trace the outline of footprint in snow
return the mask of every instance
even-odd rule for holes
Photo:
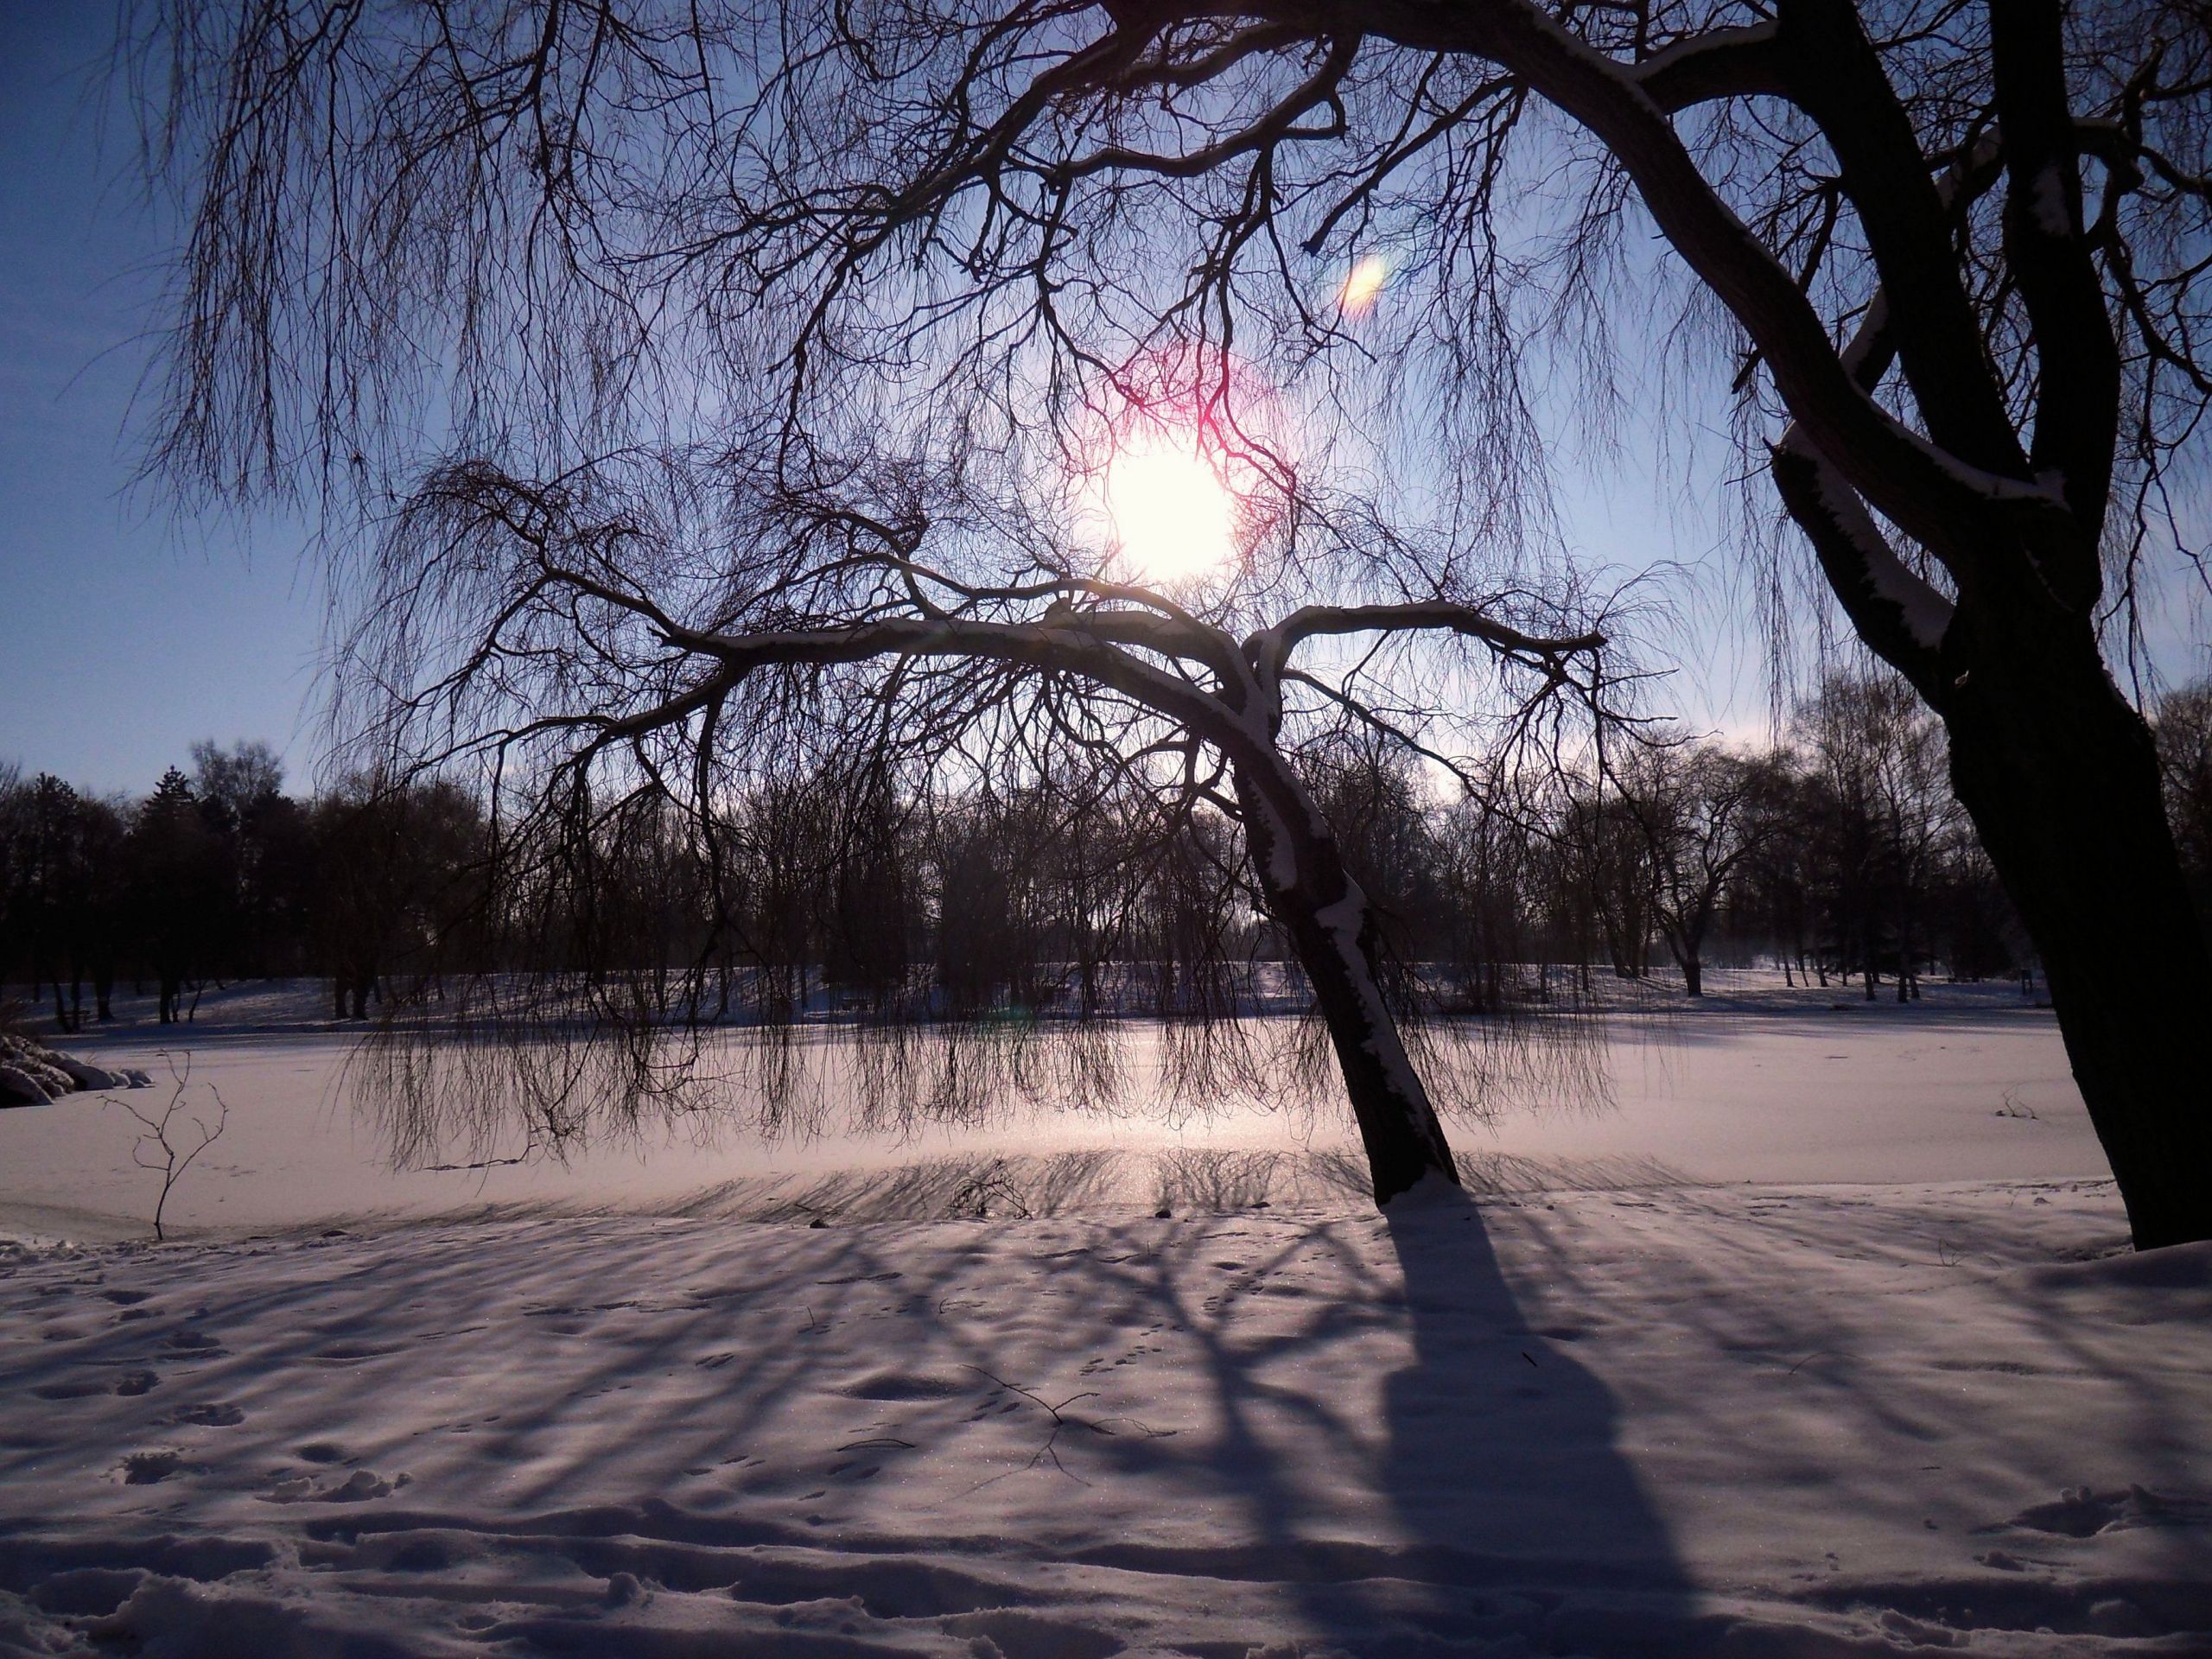
[[[186,1406],[162,1419],[162,1426],[232,1427],[243,1422],[245,1414],[236,1406],[220,1402],[205,1402]]]
[[[144,1395],[156,1386],[160,1379],[155,1372],[136,1369],[123,1372],[111,1382],[90,1377],[69,1379],[33,1388],[35,1396],[51,1401],[62,1401],[105,1395],[132,1397]]]
[[[124,1485],[156,1484],[179,1471],[200,1472],[201,1466],[187,1463],[181,1452],[175,1449],[162,1448],[128,1453],[114,1471]]]
[[[2212,1503],[2154,1493],[2136,1484],[2122,1491],[2098,1494],[2085,1487],[2063,1489],[2056,1501],[2031,1507],[2012,1518],[2011,1526],[2059,1535],[2080,1538],[2145,1527],[2184,1527],[2212,1524]]]
[[[971,1373],[921,1372],[881,1370],[846,1383],[837,1391],[849,1397],[892,1402],[944,1399],[974,1391],[982,1385],[980,1380]]]
[[[111,1391],[109,1385],[99,1380],[87,1378],[75,1378],[34,1387],[31,1391],[35,1397],[49,1401],[67,1401],[108,1395]]]
[[[312,1476],[303,1475],[276,1478],[268,1492],[259,1495],[263,1501],[278,1504],[307,1502],[354,1503],[383,1499],[412,1481],[410,1476],[404,1472],[387,1481],[367,1469],[356,1469],[346,1480],[318,1486]]]

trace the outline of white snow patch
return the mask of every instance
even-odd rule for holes
[[[1300,874],[1287,826],[1279,813],[1260,789],[1250,791],[1250,798],[1258,810],[1266,845],[1268,882],[1278,893],[1295,888]]]
[[[1908,634],[1925,650],[1938,651],[1955,609],[1941,592],[1908,567],[1897,556],[1855,490],[1852,489],[1835,467],[1792,430],[1783,444],[1811,461],[1815,488],[1831,518],[1846,533],[1860,558],[1869,582],[1878,596],[1897,607]]]
[[[1916,644],[1929,651],[1938,650],[1955,613],[1955,606],[1931,584],[1910,569],[1878,537],[1877,550],[1867,549],[1867,574],[1876,593],[1899,610],[1905,629]]]

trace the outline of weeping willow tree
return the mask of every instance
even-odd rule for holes
[[[2107,671],[2156,567],[2187,539],[2168,487],[2192,462],[2212,389],[2202,346],[2212,202],[2212,35],[2194,0],[1929,0],[1460,4],[711,3],[149,0],[130,52],[150,91],[152,147],[189,196],[162,458],[176,474],[244,494],[309,483],[354,508],[419,490],[430,465],[476,457],[535,483],[665,435],[847,454],[863,432],[899,454],[1086,445],[1124,409],[1182,397],[1210,454],[1247,450],[1274,400],[1336,417],[1288,447],[1302,479],[1371,480],[1388,522],[1447,527],[1456,546],[1516,544],[1545,516],[1548,375],[1575,379],[1601,427],[1615,414],[1624,361],[1664,356],[1726,404],[1739,452],[1714,467],[1770,505],[1809,580],[1752,558],[1743,588],[1828,607],[1945,722],[1951,778],[2043,958],[2075,1072],[2144,1246],[2212,1235],[2212,1116],[2202,1106],[2197,1013],[2212,976],[2160,806],[2151,735]],[[1370,558],[1346,537],[1328,601],[1460,602],[1467,573]],[[1236,599],[1304,603],[1268,566],[1240,569]]]
[[[672,1100],[700,1079],[703,1027],[739,1009],[766,1030],[779,1101],[809,1049],[798,1023],[816,963],[855,963],[864,1058],[837,1061],[862,1099],[961,1111],[1064,1060],[1095,1074],[1102,962],[1153,980],[1118,1006],[1168,1018],[1185,1073],[1261,1086],[1237,1020],[1254,1010],[1253,920],[1271,924],[1316,1010],[1366,1149],[1377,1202],[1455,1168],[1438,1110],[1400,1030],[1419,988],[1389,995],[1378,921],[1316,793],[1317,759],[1351,736],[1449,766],[1476,789],[1577,747],[1604,714],[1603,635],[1532,591],[1471,588],[1454,556],[1360,522],[1362,564],[1429,587],[1427,598],[1325,599],[1355,550],[1333,543],[1349,524],[1247,480],[1234,563],[1171,592],[1114,573],[1130,550],[1085,537],[1083,490],[1020,460],[823,461],[801,486],[791,458],[610,456],[549,485],[472,461],[426,475],[384,531],[348,660],[376,696],[360,710],[363,739],[404,768],[481,763],[495,831],[491,973],[429,1025],[411,1012],[391,1021],[374,1065],[406,1140],[423,1146],[515,1085],[549,1142]],[[932,913],[936,958],[917,974],[911,923],[917,899]],[[1030,1042],[1041,1026],[1079,1039],[1041,1059]],[[1073,977],[1067,1018],[1037,1019]]]

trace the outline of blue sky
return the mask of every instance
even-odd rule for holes
[[[111,8],[19,0],[0,7],[0,759],[102,790],[144,790],[200,737],[264,739],[285,754],[295,785],[308,783],[316,749],[312,696],[322,612],[296,528],[281,523],[176,524],[155,492],[133,489],[133,404],[151,354],[143,333],[153,317],[163,236],[142,207],[127,171],[132,135],[121,118],[102,133],[97,98],[114,21]]]
[[[133,133],[127,111],[102,112],[100,96],[114,20],[108,8],[20,3],[0,6],[0,759],[104,791],[143,791],[198,738],[267,740],[283,754],[295,787],[312,783],[320,746],[317,668],[324,625],[319,584],[301,526],[283,522],[178,522],[157,489],[131,482],[152,390],[147,382],[168,231],[145,206],[131,171]],[[1575,536],[1600,556],[1636,567],[1653,557],[1698,556],[1656,524],[1649,484],[1613,502],[1589,496],[1570,504]],[[1679,676],[1667,701],[1712,724],[1748,732],[1764,713],[1764,677],[1752,657],[1685,653],[1720,671]]]
[[[266,740],[284,754],[296,788],[313,782],[320,745],[317,667],[324,624],[319,585],[297,524],[177,521],[157,489],[131,482],[152,390],[147,382],[168,231],[145,206],[131,171],[133,133],[127,111],[103,115],[100,97],[113,22],[110,9],[20,3],[0,7],[0,759],[101,790],[144,791],[199,738]],[[1657,556],[1648,486],[1613,509],[1589,499],[1576,504],[1577,538],[1618,555],[1624,535],[1637,543],[1624,563]],[[1758,720],[1764,702],[1758,664],[1731,663],[1718,678],[1741,682],[1743,695],[1682,679],[1669,702],[1708,711],[1713,723],[1741,728]]]
[[[144,207],[130,169],[133,135],[126,112],[102,123],[99,98],[114,22],[110,8],[16,0],[0,5],[0,762],[53,772],[99,791],[143,791],[198,738],[265,740],[283,754],[295,788],[314,782],[320,746],[318,662],[324,626],[320,583],[296,523],[175,520],[157,490],[131,485],[143,432],[166,230]],[[1633,570],[1657,563],[1688,567],[1662,588],[1678,620],[1646,641],[1676,669],[1653,693],[1655,709],[1745,740],[1764,735],[1769,703],[1761,643],[1745,624],[1744,590],[1730,581],[1743,567],[1709,501],[1687,503],[1633,459],[1604,481],[1569,491],[1567,533],[1592,563]],[[2205,672],[2202,588],[2168,577],[2150,618],[2155,654],[2171,681]]]

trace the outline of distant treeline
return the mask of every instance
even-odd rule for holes
[[[334,1016],[359,1019],[465,976],[537,976],[649,1000],[658,1015],[788,1020],[810,1007],[968,1015],[1009,1007],[1226,1014],[1281,948],[1252,904],[1228,820],[1203,813],[1171,823],[1045,780],[928,797],[815,788],[806,778],[738,802],[708,832],[653,794],[606,804],[590,865],[533,863],[531,848],[502,843],[476,793],[453,782],[349,780],[308,800],[283,793],[282,770],[266,745],[206,743],[141,799],[94,796],[52,776],[0,776],[0,974],[68,1031],[110,1017],[118,985],[157,994],[162,1020],[188,1020],[204,986],[286,976],[327,978]],[[1604,766],[1463,800],[1421,772],[1348,745],[1307,756],[1319,800],[1380,917],[1396,1000],[1438,1013],[1494,1013],[1532,1001],[1586,996],[1601,974],[1637,981],[1670,969],[1696,995],[1707,965],[1778,964],[1789,978],[1913,997],[1924,974],[1977,980],[2024,970],[2024,937],[1948,785],[1942,731],[1894,680],[1836,677],[1799,709],[1780,744],[1757,753],[1694,739],[1619,744]],[[2212,686],[2165,698],[2158,721],[2173,823],[2202,910],[2212,893]]]
[[[111,1018],[117,986],[156,994],[162,1022],[188,1019],[207,985],[306,974],[331,978],[337,1014],[361,1014],[392,971],[405,971],[435,940],[442,918],[466,914],[466,884],[485,847],[483,815],[467,791],[441,782],[385,791],[363,778],[305,801],[283,793],[281,766],[265,743],[243,741],[225,751],[211,741],[192,746],[190,772],[172,766],[145,798],[95,796],[48,773],[29,779],[0,773],[0,976],[50,1009],[63,1031]]]

